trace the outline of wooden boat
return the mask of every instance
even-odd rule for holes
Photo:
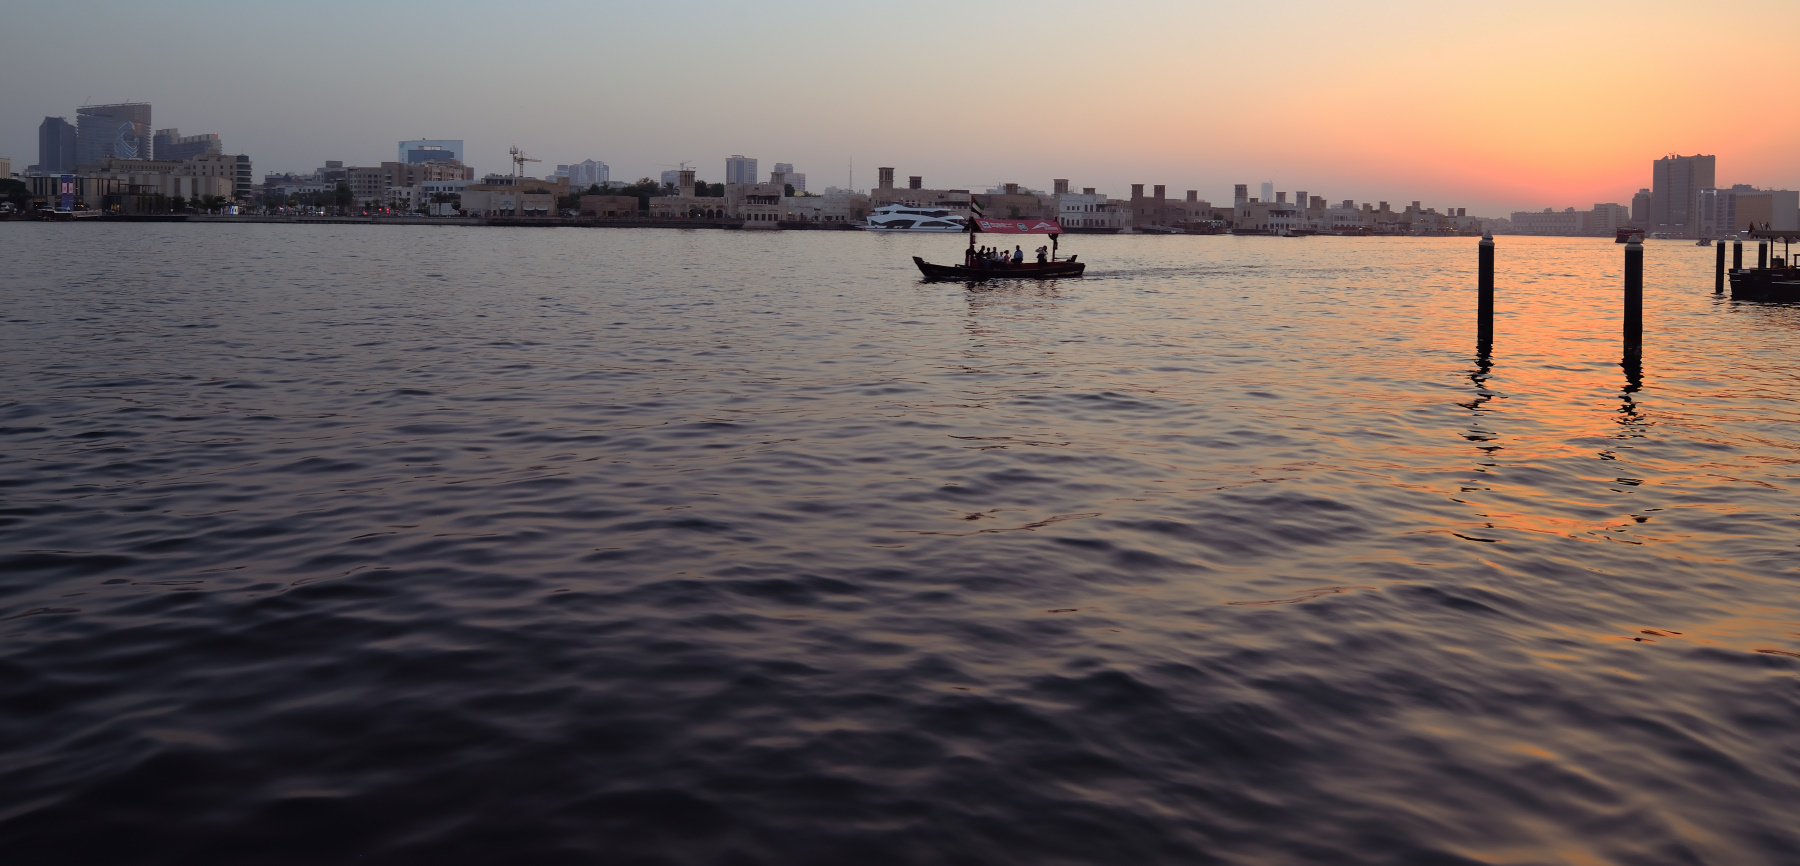
[[[1079,276],[1085,271],[1085,263],[1077,262],[1073,256],[1065,260],[1042,263],[1028,261],[1020,264],[994,267],[974,267],[932,264],[915,255],[913,259],[927,280],[984,281],[998,279],[1046,279]]]
[[[975,216],[968,221],[969,241],[964,263],[959,265],[943,265],[930,263],[915,255],[912,260],[927,280],[948,280],[979,282],[1000,279],[1047,279],[1081,276],[1087,264],[1076,261],[1075,255],[1062,260],[1055,249],[1064,228],[1055,220],[999,220]],[[1017,264],[990,264],[975,257],[975,233],[1050,235],[1051,243],[1050,259],[1044,262],[1028,261]]]
[[[1635,237],[1640,243],[1643,239],[1644,235],[1644,229],[1628,227],[1624,227],[1616,230],[1615,237],[1615,243],[1628,243]]]
[[[1790,244],[1800,238],[1800,230],[1776,230],[1760,229],[1744,233],[1753,239],[1770,241],[1769,258],[1760,266],[1731,270],[1728,274],[1732,297],[1736,299],[1767,301],[1800,302],[1800,267],[1795,267]],[[1773,242],[1782,242],[1782,255],[1774,255]]]

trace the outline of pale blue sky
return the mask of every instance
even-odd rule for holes
[[[815,188],[845,183],[852,158],[858,187],[870,186],[878,164],[925,176],[928,185],[975,187],[1008,180],[1045,188],[1055,176],[1121,196],[1137,181],[1228,200],[1232,183],[1273,179],[1279,188],[1361,200],[1389,199],[1485,212],[1623,200],[1648,180],[1648,161],[1668,151],[1719,153],[1720,181],[1800,186],[1800,121],[1784,116],[1752,135],[1714,110],[1720,88],[1761,73],[1791,78],[1791,66],[1767,51],[1724,70],[1668,75],[1646,64],[1742,36],[1745,25],[1679,2],[1632,5],[1379,3],[1031,2],[675,2],[622,4],[559,2],[13,2],[0,11],[0,151],[20,169],[36,160],[36,126],[45,114],[70,117],[82,102],[151,101],[155,126],[221,134],[228,151],[250,153],[258,171],[308,171],[330,158],[357,164],[389,159],[403,137],[464,138],[477,171],[505,171],[511,143],[552,164],[597,157],[627,180],[688,160],[715,181],[730,153],[795,163]],[[1760,12],[1770,32],[1795,33],[1800,6]]]

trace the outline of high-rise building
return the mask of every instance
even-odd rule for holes
[[[123,159],[152,159],[151,120],[151,105],[147,103],[123,103],[82,107],[78,109],[76,160],[77,165],[96,164],[108,157]]]
[[[1653,184],[1651,198],[1650,230],[1669,233],[1678,237],[1694,237],[1699,230],[1698,201],[1701,190],[1715,187],[1715,155],[1680,156],[1673,154],[1653,162]]]
[[[409,140],[398,142],[398,162],[409,165],[437,161],[463,161],[464,151],[464,140]]]
[[[234,198],[240,202],[249,202],[253,198],[255,186],[252,168],[252,162],[246,154],[239,154],[235,156],[234,177]]]
[[[758,182],[758,163],[757,159],[735,154],[726,160],[726,175],[725,184],[753,184]]]
[[[57,174],[73,171],[76,161],[77,134],[76,127],[70,124],[62,117],[45,117],[39,128],[38,172],[45,174]]]
[[[595,185],[605,187],[610,179],[610,170],[608,165],[597,160],[589,159],[568,166],[568,175],[571,190],[586,190]]]
[[[679,188],[680,170],[676,169],[661,171],[659,181],[662,186],[668,188]]]
[[[157,161],[184,161],[203,154],[213,154],[222,153],[222,144],[218,135],[212,133],[183,137],[177,128],[169,128],[154,131],[152,153]]]
[[[1273,181],[1266,181],[1261,184],[1260,193],[1260,201],[1264,203],[1268,203],[1274,200],[1275,196]]]
[[[802,192],[806,190],[806,174],[795,172],[793,164],[789,163],[776,163],[773,170],[783,175],[785,184],[792,185],[797,192]]]
[[[1649,225],[1652,195],[1650,190],[1642,187],[1633,197],[1631,205],[1631,221],[1633,225],[1641,229]]]
[[[1595,203],[1587,223],[1588,232],[1596,234],[1612,234],[1625,227],[1631,222],[1631,210],[1624,205],[1613,203]]]

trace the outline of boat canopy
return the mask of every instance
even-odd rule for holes
[[[1754,229],[1747,232],[1751,237],[1757,239],[1766,239],[1788,241],[1800,241],[1800,230],[1786,229],[1782,230],[1762,229]]]
[[[1064,230],[1057,220],[1031,220],[993,219],[977,217],[971,220],[971,233],[978,232],[1009,234],[1039,234],[1060,235]]]

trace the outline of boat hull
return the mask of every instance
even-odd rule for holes
[[[921,257],[914,256],[913,260],[927,280],[949,280],[975,282],[1003,279],[1050,279],[1081,276],[1085,269],[1086,263],[1066,261],[1043,263],[1028,262],[1017,265],[991,268],[977,268],[935,264],[924,261]]]
[[[1764,301],[1800,302],[1800,269],[1748,269],[1732,271],[1728,275],[1733,299]]]

